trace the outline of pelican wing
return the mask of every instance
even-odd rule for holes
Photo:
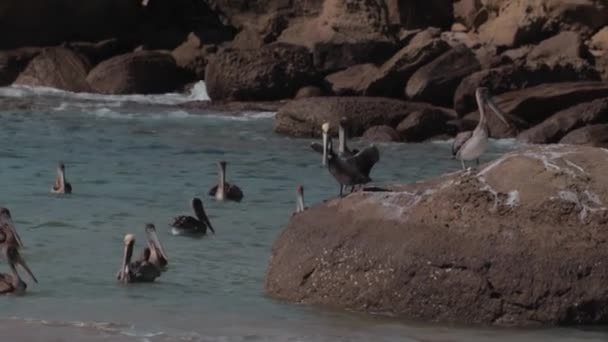
[[[243,193],[241,189],[237,186],[226,183],[226,192],[227,198],[233,200],[237,201],[241,201],[243,197]]]
[[[379,151],[377,147],[372,145],[367,147],[360,151],[353,157],[349,158],[348,160],[353,162],[359,171],[359,172],[368,177],[371,170],[375,164],[379,161],[380,157]]]
[[[191,216],[187,216],[183,215],[185,216],[179,216],[175,217],[173,222],[170,226],[182,229],[197,229],[201,225],[200,221],[195,218]]]
[[[472,137],[473,131],[466,131],[464,132],[460,132],[454,139],[452,146],[452,156],[456,156],[458,152],[466,142],[467,141]]]

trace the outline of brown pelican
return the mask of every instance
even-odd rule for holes
[[[117,279],[122,283],[145,282],[153,282],[161,273],[160,269],[149,261],[151,252],[148,248],[147,254],[144,250],[144,257],[140,260],[131,262],[135,240],[134,235],[132,234],[126,234],[124,238],[124,251],[122,265],[117,275]]]
[[[226,169],[226,163],[227,162],[223,161],[218,162],[219,170],[219,183],[215,186],[210,189],[208,194],[215,197],[219,201],[230,200],[239,202],[243,199],[243,194],[241,190],[238,186],[230,184],[225,181]]]
[[[328,139],[329,135],[329,123],[326,122],[321,125],[322,131],[322,144],[320,144],[316,142],[311,143],[310,146],[313,150],[317,152],[322,154],[322,166],[324,167],[326,166],[327,158],[327,151],[325,147],[327,144]]]
[[[340,196],[342,197],[345,186],[351,186],[351,193],[355,185],[365,184],[371,181],[369,175],[372,168],[379,160],[379,151],[376,147],[372,145],[365,148],[352,157],[342,157],[335,153],[332,146],[332,140],[330,136],[325,147],[327,151],[327,159],[326,163],[331,174],[340,184]]]
[[[161,271],[165,270],[168,264],[168,259],[166,254],[159,240],[157,235],[155,226],[150,223],[145,225],[145,231],[147,239],[147,246],[144,250],[143,254],[139,260],[142,261],[147,261],[158,267]]]
[[[304,194],[303,186],[302,185],[298,185],[296,188],[296,209],[295,213],[299,213],[304,211],[305,209],[303,196]]]
[[[33,281],[37,283],[37,280],[27,265],[18,252],[16,246],[9,246],[11,245],[3,247],[2,251],[9,265],[11,273],[10,274],[0,273],[0,294],[6,294],[10,293],[21,294],[26,291],[27,285],[20,277],[16,269],[16,265],[19,264],[28,274]]]
[[[60,162],[57,169],[57,176],[56,176],[54,184],[51,191],[53,193],[57,193],[68,194],[72,192],[72,187],[70,183],[66,182],[65,173],[65,166],[63,162]]]
[[[191,206],[194,213],[195,217],[183,215],[181,216],[175,217],[174,221],[171,225],[172,227],[172,233],[175,235],[205,235],[208,229],[215,234],[215,232],[204,210],[202,202],[199,198],[193,198],[191,202]]]
[[[16,248],[23,247],[23,245],[19,235],[18,234],[13,223],[10,212],[7,208],[2,207],[0,210],[0,248],[4,246],[15,246]]]
[[[488,146],[488,132],[487,119],[485,113],[485,103],[490,108],[504,124],[510,127],[510,125],[504,117],[502,112],[496,105],[489,94],[488,88],[482,87],[476,88],[476,98],[479,109],[480,117],[478,124],[474,130],[460,133],[455,137],[452,147],[452,154],[461,161],[462,167],[465,170],[465,161],[477,160],[477,164],[479,164],[479,157],[484,153]]]

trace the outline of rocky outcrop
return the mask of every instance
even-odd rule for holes
[[[557,143],[566,135],[573,130],[583,126],[608,122],[608,98],[602,98],[593,101],[584,103],[567,108],[556,113],[537,125],[523,132],[518,136],[518,140],[528,143],[542,144],[551,143]]]
[[[575,32],[567,31],[560,33],[541,42],[531,50],[527,57],[530,59],[538,59],[561,58],[570,58],[574,59],[578,58],[587,57],[588,54],[579,34]]]
[[[143,94],[162,93],[170,92],[176,89],[184,86],[187,82],[191,81],[183,70],[177,67],[175,60],[170,54],[156,51],[140,51],[131,53],[120,55],[104,61],[91,70],[87,77],[87,81],[96,92],[108,94],[124,94],[139,93]]]
[[[186,41],[173,50],[171,54],[175,60],[177,66],[191,73],[193,78],[197,80],[201,80],[205,78],[205,69],[209,55],[217,51],[217,47],[213,45],[204,46],[199,37],[192,33],[190,33]]]
[[[369,63],[367,64],[362,64],[353,66],[341,71],[326,76],[324,80],[333,94],[341,96],[364,95],[370,84],[373,78],[377,77],[378,71],[378,67],[373,64]]]
[[[395,142],[400,141],[399,135],[393,127],[385,125],[376,125],[378,126],[373,126],[369,128],[363,133],[362,138],[364,140],[376,142]]]
[[[608,124],[596,124],[582,127],[574,130],[569,133],[560,140],[560,144],[569,144],[586,145],[607,148],[608,146]]]
[[[91,67],[89,62],[85,57],[65,48],[49,48],[43,50],[41,53],[31,60],[27,67],[18,76],[14,83],[20,85],[51,87],[54,88],[76,92],[87,92],[91,90],[86,80],[87,74]]]
[[[292,98],[300,87],[318,83],[311,56],[306,48],[287,44],[272,44],[257,50],[246,50],[228,49],[217,53],[214,57],[210,59],[206,69],[206,84],[208,93],[212,100],[216,101],[235,100],[275,100],[287,98]]]
[[[67,42],[61,45],[86,57],[89,62],[94,66],[102,61],[117,55],[123,54],[131,51],[136,47],[134,42],[131,40],[121,40],[113,38],[93,43],[89,42]]]
[[[418,69],[412,76],[407,83],[405,93],[408,98],[415,101],[429,102],[436,105],[451,107],[455,91],[462,79],[480,69],[480,65],[472,51],[464,46],[458,46],[441,55],[430,63]]]
[[[605,181],[605,171],[608,166],[608,153],[602,149],[562,145],[532,148],[511,153],[472,172],[458,172],[409,184],[393,186],[385,191],[360,191],[342,198],[333,198],[294,215],[273,245],[265,283],[266,292],[272,297],[299,303],[324,305],[359,311],[389,314],[432,321],[505,325],[548,324],[555,325],[605,323],[608,319],[604,304],[608,302],[608,291],[604,285],[608,270],[604,265],[608,256],[606,223],[608,219],[608,185]]]
[[[37,56],[40,52],[40,48],[23,48],[21,49],[4,51],[0,51],[0,86],[6,86],[11,84],[26,67],[33,58]]]
[[[456,119],[456,113],[452,111],[430,106],[426,108],[422,108],[411,113],[404,119],[399,124],[396,129],[402,141],[409,142],[419,142],[424,141],[441,134],[455,135],[458,131],[454,126],[449,124],[449,121]]]

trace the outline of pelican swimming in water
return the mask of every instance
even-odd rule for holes
[[[215,199],[219,201],[230,200],[240,202],[243,197],[243,193],[239,187],[226,182],[226,163],[227,162],[223,161],[218,162],[219,172],[219,180],[218,184],[210,189],[208,194],[215,197]]]
[[[157,235],[155,226],[150,223],[145,225],[145,231],[147,239],[147,246],[144,250],[143,255],[138,259],[141,261],[147,261],[159,268],[162,272],[166,269],[168,264],[168,258],[159,240]]]
[[[452,154],[461,161],[463,171],[465,168],[465,161],[477,160],[477,164],[479,164],[479,157],[484,153],[488,146],[488,141],[489,131],[487,123],[487,118],[485,114],[485,103],[490,108],[505,125],[512,127],[505,118],[501,110],[498,108],[489,94],[488,88],[482,87],[476,88],[476,98],[479,109],[480,117],[479,121],[474,131],[470,131],[459,133],[454,140],[452,147]]]
[[[304,211],[305,209],[303,195],[304,197],[304,190],[302,185],[298,185],[296,188],[296,208],[295,213],[299,213]]]
[[[57,176],[56,176],[54,184],[51,190],[52,193],[55,193],[68,194],[72,192],[72,187],[70,183],[66,181],[65,174],[65,166],[63,162],[60,162],[57,169]]]
[[[337,180],[340,185],[340,197],[343,197],[344,186],[351,186],[351,193],[354,189],[354,186],[369,183],[371,179],[369,175],[373,167],[379,160],[379,150],[373,145],[367,147],[360,151],[356,155],[349,157],[343,157],[337,154],[333,149],[331,137],[328,137],[325,148],[327,152],[326,163],[329,170],[333,177]]]
[[[15,266],[18,264],[25,270],[34,282],[38,283],[36,278],[20,255],[16,247],[11,245],[2,247],[2,250],[4,256],[8,262],[10,270],[10,274],[4,273],[0,273],[0,294],[7,294],[12,293],[17,294],[21,294],[25,292],[27,285],[20,277]]]
[[[176,217],[171,225],[173,227],[171,232],[175,235],[205,235],[208,229],[215,234],[215,232],[209,220],[203,207],[202,201],[198,198],[192,198],[191,205],[195,217],[184,215]]]
[[[124,244],[123,259],[121,267],[117,275],[118,280],[123,283],[146,282],[152,282],[161,275],[160,269],[149,261],[151,253],[149,248],[146,253],[145,249],[143,258],[132,262],[131,261],[135,239],[134,234],[126,234],[124,238]]]
[[[0,210],[0,248],[3,248],[5,246],[14,246],[17,248],[24,247],[20,237],[17,232],[13,223],[10,211],[6,208],[1,207]]]

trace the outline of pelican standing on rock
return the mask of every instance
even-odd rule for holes
[[[4,248],[6,246],[13,246],[17,248],[24,247],[20,237],[17,232],[13,223],[10,211],[6,208],[1,207],[0,210],[0,248]]]
[[[502,111],[498,108],[489,94],[488,88],[482,87],[476,88],[476,98],[479,109],[480,117],[478,124],[474,130],[460,133],[455,137],[452,147],[452,154],[461,161],[463,171],[465,168],[465,161],[477,160],[477,164],[479,164],[479,157],[484,153],[488,146],[488,141],[489,131],[487,123],[487,118],[485,114],[485,103],[490,108],[505,125],[511,127],[503,115]]]
[[[218,184],[210,189],[208,194],[215,197],[219,201],[230,200],[239,202],[243,199],[243,194],[241,190],[238,186],[226,182],[226,163],[227,162],[223,161],[218,162],[219,172],[219,180]]]
[[[124,238],[124,245],[122,265],[117,275],[118,280],[123,283],[148,282],[152,282],[161,275],[160,269],[152,263],[148,261],[152,251],[144,252],[144,256],[142,259],[132,262],[131,261],[135,239],[134,234],[126,234]]]
[[[12,293],[17,294],[21,294],[25,292],[27,285],[20,277],[15,266],[18,264],[25,270],[34,282],[38,283],[36,278],[20,255],[16,247],[14,246],[4,246],[2,249],[4,256],[8,262],[11,274],[4,273],[0,273],[0,294],[7,294]]]
[[[175,235],[205,235],[208,229],[215,234],[215,232],[209,220],[203,207],[202,201],[198,198],[193,198],[191,202],[191,206],[194,213],[195,217],[184,215],[176,217],[171,225],[173,227],[171,232]]]
[[[154,265],[162,271],[165,270],[168,264],[168,258],[157,235],[155,226],[150,223],[145,225],[145,231],[147,239],[147,246],[144,250],[143,254],[139,260],[142,261],[147,261]]]
[[[56,176],[54,184],[51,190],[52,193],[55,193],[68,194],[72,192],[72,187],[70,183],[66,181],[65,174],[65,166],[63,162],[60,162],[57,169],[57,176]]]

